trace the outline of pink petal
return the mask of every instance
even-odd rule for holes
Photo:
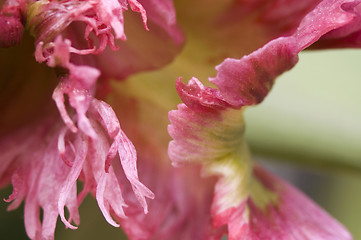
[[[20,42],[22,38],[23,30],[23,26],[19,19],[14,17],[8,17],[0,15],[0,48],[5,48],[14,46],[20,43]]]
[[[268,189],[277,193],[280,197],[277,204],[269,204],[266,209],[259,209],[252,198],[248,198],[245,202],[236,208],[229,209],[227,213],[223,213],[214,217],[214,224],[218,225],[225,221],[229,222],[229,240],[243,239],[247,240],[256,239],[267,239],[292,240],[317,239],[321,240],[325,239],[336,240],[347,239],[349,240],[353,238],[344,227],[330,216],[305,195],[290,185],[268,173],[262,169],[256,166],[255,171],[255,177]],[[248,207],[249,213],[245,212]]]
[[[107,49],[96,58],[96,63],[102,71],[102,77],[109,79],[113,78],[118,79],[124,79],[131,74],[141,71],[157,69],[171,62],[182,49],[184,41],[184,37],[180,28],[176,23],[176,13],[172,1],[167,0],[165,1],[153,0],[151,1],[139,1],[144,8],[147,14],[148,27],[150,31],[144,31],[144,27],[139,21],[139,17],[134,15],[127,15],[127,24],[132,26],[132,30],[127,32],[127,41],[123,42],[116,42],[119,49],[117,52]]]
[[[178,79],[176,86],[179,95],[184,103],[179,105],[177,110],[169,112],[169,117],[171,124],[168,128],[169,133],[173,139],[169,145],[168,153],[174,164],[178,165],[188,162],[203,163],[205,173],[216,175],[220,177],[215,189],[215,195],[212,213],[216,226],[228,225],[229,239],[239,239],[245,234],[249,234],[249,239],[262,239],[266,238],[285,239],[284,236],[292,236],[297,239],[309,238],[307,231],[311,231],[312,235],[321,239],[350,239],[351,237],[341,225],[317,207],[302,198],[300,205],[305,204],[321,215],[321,219],[312,218],[313,228],[303,222],[307,217],[308,212],[300,212],[293,209],[287,210],[292,207],[288,202],[283,204],[282,200],[284,196],[278,191],[273,191],[280,196],[279,210],[287,219],[281,224],[277,219],[277,215],[269,222],[276,221],[276,225],[272,226],[265,225],[264,229],[252,229],[249,224],[241,225],[242,221],[248,221],[245,208],[249,197],[253,190],[246,187],[259,175],[252,177],[251,171],[252,164],[243,140],[244,125],[242,115],[243,107],[260,103],[271,89],[275,78],[295,65],[298,59],[297,53],[311,45],[327,33],[353,25],[359,21],[355,7],[360,1],[330,1],[322,1],[314,10],[304,17],[296,31],[292,35],[275,39],[271,41],[261,48],[240,59],[227,59],[216,67],[217,76],[209,80],[216,85],[218,89],[206,87],[194,77],[185,85]],[[335,227],[333,232],[322,226],[324,221]],[[277,229],[286,224],[292,225],[283,232]],[[263,220],[256,217],[257,222]],[[287,198],[294,198],[287,195]],[[269,200],[268,205],[273,201]],[[294,219],[291,214],[295,214]]]
[[[113,156],[116,148],[125,174],[127,178],[130,182],[132,186],[134,192],[138,200],[144,209],[144,213],[148,213],[145,197],[154,198],[154,194],[139,181],[136,165],[136,151],[132,143],[121,129],[118,121],[115,114],[109,105],[105,104],[106,103],[94,100],[93,103],[94,110],[93,111],[98,113],[102,124],[107,131],[110,136],[114,135],[114,133],[118,133],[113,137],[114,141],[107,156],[105,168],[108,169]]]
[[[8,0],[1,6],[0,17],[0,48],[6,48],[14,46],[20,43],[22,39],[23,32],[24,28],[21,19],[22,9],[25,5],[23,1]]]
[[[242,21],[245,22],[250,18],[254,18],[254,24],[258,27],[262,28],[266,35],[265,37],[276,38],[274,37],[285,36],[291,34],[295,31],[299,24],[306,14],[313,10],[322,0],[307,0],[303,1],[291,0],[274,0],[252,1],[242,0],[231,2],[229,5],[221,16],[219,22],[223,24],[241,24]]]
[[[97,189],[96,193],[96,197],[99,207],[108,223],[115,227],[119,227],[120,225],[118,224],[111,218],[108,206],[105,206],[104,199],[104,194],[106,182],[107,179],[104,173],[100,178]],[[125,216],[124,213],[123,215]]]
[[[360,47],[360,35],[361,9],[358,1],[352,2],[351,2],[341,5],[341,9],[351,12],[354,14],[352,21],[347,25],[340,28],[332,31],[323,36],[319,41],[312,46],[312,48],[318,48],[351,47]]]
[[[20,130],[13,135],[2,139],[0,146],[2,159],[4,163],[0,178],[5,183],[11,175],[14,191],[7,201],[13,201],[8,209],[15,209],[25,197],[25,223],[28,236],[33,239],[41,238],[52,239],[54,233],[58,215],[67,227],[74,229],[75,227],[71,223],[79,224],[79,218],[78,207],[85,195],[90,191],[95,193],[100,208],[107,220],[115,226],[119,226],[112,219],[112,217],[125,218],[123,207],[127,206],[122,195],[123,189],[111,165],[106,173],[105,164],[110,146],[109,137],[99,123],[92,119],[92,114],[89,114],[91,123],[96,135],[96,141],[80,131],[74,134],[66,130],[60,122],[50,120],[41,122],[36,127],[30,126]],[[147,209],[144,197],[152,197],[153,193],[140,183],[137,177],[137,173],[131,172],[131,184],[137,184],[134,188],[139,199],[143,201],[142,206]],[[84,182],[84,188],[77,197],[76,183],[82,174]],[[69,219],[65,219],[64,207],[68,207]],[[43,210],[43,220],[40,222],[40,206]],[[120,149],[124,141],[116,140]],[[128,163],[132,167],[136,166],[132,163]],[[118,137],[113,134],[113,139]],[[62,154],[66,160],[62,160]],[[131,171],[137,171],[133,167]],[[121,182],[126,185],[127,181]]]
[[[90,141],[90,147],[89,151],[90,157],[92,174],[88,172],[89,176],[91,174],[94,179],[97,183],[96,191],[95,195],[100,209],[108,222],[114,226],[119,226],[112,218],[110,208],[114,212],[116,216],[123,218],[126,217],[122,208],[127,206],[122,196],[122,191],[112,167],[110,166],[107,173],[105,170],[105,163],[107,154],[109,149],[109,145],[108,141],[106,137],[99,134],[98,141]],[[99,133],[103,131],[99,126],[95,125],[95,130]]]
[[[80,136],[76,139],[75,145],[77,152],[75,156],[74,164],[73,165],[66,180],[65,181],[60,193],[58,203],[58,211],[61,219],[66,226],[72,229],[77,229],[67,220],[66,219],[64,213],[64,207],[66,203],[70,190],[75,187],[76,183],[77,180],[83,167],[84,162],[86,158],[87,152],[88,144],[85,138]]]
[[[205,87],[198,81],[194,78],[186,85],[182,84],[178,79],[177,86],[177,90],[183,101],[187,106],[179,106],[181,110],[169,114],[175,118],[178,118],[187,111],[190,111],[189,116],[198,119],[196,125],[203,119],[208,122],[212,122],[205,117],[200,116],[198,112],[208,112],[214,115],[220,114],[223,109],[232,108],[240,108],[247,105],[252,105],[261,102],[270,90],[276,77],[294,66],[298,59],[297,55],[299,51],[309,46],[323,35],[335,29],[340,28],[352,23],[355,16],[353,12],[344,11],[341,7],[346,1],[339,1],[334,3],[331,1],[324,1],[313,11],[304,18],[294,35],[287,37],[281,37],[270,42],[261,48],[251,54],[239,59],[227,59],[221,64],[216,67],[217,75],[215,78],[211,78],[210,81],[217,85],[220,90]],[[177,135],[178,128],[171,131]],[[332,18],[327,18],[332,14]],[[188,108],[192,110],[185,110]]]
[[[149,30],[147,26],[147,14],[145,10],[142,5],[138,1],[134,0],[128,0],[129,5],[132,11],[137,12],[139,12],[141,15],[145,29],[148,30]]]
[[[126,38],[125,34],[124,33],[124,24],[123,9],[127,7],[126,6],[125,4],[121,5],[118,0],[107,0],[103,1],[99,1],[99,2],[96,7],[97,7],[96,11],[97,11],[99,18],[107,25],[109,25],[114,29],[116,37],[125,40]]]

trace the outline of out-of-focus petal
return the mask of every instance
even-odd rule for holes
[[[269,41],[275,38],[292,34],[296,29],[303,17],[317,5],[320,1],[307,0],[302,2],[291,0],[278,0],[266,1],[262,0],[256,1],[243,0],[209,1],[202,0],[198,1],[176,1],[175,3],[178,15],[178,21],[182,27],[186,30],[187,38],[187,46],[190,50],[190,56],[197,48],[197,63],[202,62],[203,65],[214,65],[218,64],[226,57],[238,58],[244,55],[248,54],[257,49]]]
[[[316,210],[323,218],[312,217],[314,225],[310,226],[303,222],[308,216],[291,208],[287,201],[297,195],[289,186],[284,194],[266,184],[261,175],[252,174],[253,165],[243,138],[244,125],[242,115],[242,111],[245,106],[257,104],[263,100],[270,90],[276,77],[294,66],[297,62],[299,52],[312,44],[325,34],[352,25],[358,21],[354,9],[360,1],[323,1],[312,11],[304,17],[296,31],[291,35],[275,39],[256,51],[240,59],[227,59],[221,64],[216,67],[217,76],[209,80],[219,88],[217,89],[206,87],[194,77],[186,85],[179,80],[176,86],[179,95],[184,103],[179,105],[178,109],[169,113],[171,124],[168,129],[171,136],[174,140],[169,143],[169,156],[176,165],[188,162],[202,163],[207,174],[220,176],[215,188],[215,195],[212,207],[212,214],[215,226],[228,225],[228,232],[230,239],[239,239],[244,233],[249,234],[249,239],[261,239],[265,238],[286,239],[291,236],[295,239],[301,239],[313,236],[317,239],[348,239],[352,238],[338,222],[316,207],[305,198],[300,198],[304,205]],[[251,223],[251,220],[259,221],[267,227],[254,229],[250,228],[250,224],[242,225],[242,221]],[[295,214],[296,220],[289,214],[287,223],[278,222],[277,217],[286,213]],[[269,206],[273,206],[270,211],[274,211],[272,220],[266,220],[259,216],[267,214],[266,210]],[[288,228],[284,228],[285,232],[281,232],[274,226],[267,225],[275,220],[280,228],[285,224],[292,225]],[[335,232],[324,226],[325,221],[334,226]],[[253,208],[248,205],[249,198],[254,203]],[[258,216],[252,219],[252,213]]]
[[[256,1],[242,0],[240,1],[230,1],[232,2],[226,11],[222,14],[219,22],[236,24],[245,19],[250,17],[254,19],[254,24],[262,28],[265,32],[266,36],[273,38],[291,34],[297,27],[305,15],[311,11],[322,0],[307,0],[302,2],[295,0],[274,0],[270,1],[264,0]]]
[[[22,12],[24,5],[24,0],[8,0],[1,6],[0,17],[0,49],[14,46],[20,43],[22,39],[23,32],[24,28],[22,21]]]
[[[149,31],[145,31],[137,15],[125,13],[125,19],[131,28],[126,28],[127,41],[117,41],[116,44],[119,50],[115,52],[110,49],[106,49],[103,53],[97,56],[95,60],[97,65],[102,71],[102,76],[107,79],[112,78],[119,79],[123,79],[133,73],[141,71],[157,69],[171,62],[182,49],[184,40],[183,34],[176,21],[176,15],[172,0],[165,1],[154,0],[150,1],[140,1],[147,13]]]
[[[254,199],[257,197],[253,196],[244,201],[238,208],[230,209],[228,213],[233,222],[229,225],[229,239],[243,239],[247,240],[256,239],[267,239],[294,240],[317,239],[321,240],[326,239],[334,240],[341,239],[352,239],[352,237],[342,225],[335,221],[324,211],[311,200],[292,186],[274,176],[257,166],[254,171],[254,177],[258,180],[269,190],[280,196],[275,205],[271,204],[260,209]],[[222,216],[216,220],[222,221],[225,216]]]

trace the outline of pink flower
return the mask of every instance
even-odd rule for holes
[[[298,53],[306,48],[341,47],[359,47],[360,1],[353,0],[295,1],[212,1],[180,2],[175,4],[180,23],[176,23],[176,11],[171,0],[87,0],[39,1],[7,0],[2,7],[0,18],[0,48],[22,44],[17,48],[7,49],[1,60],[2,66],[10,72],[1,79],[15,95],[4,92],[4,104],[0,132],[0,185],[5,186],[12,182],[13,192],[6,200],[11,211],[25,201],[25,228],[30,239],[53,239],[58,215],[68,228],[76,229],[80,221],[78,207],[89,192],[95,197],[106,220],[115,227],[121,226],[130,239],[219,239],[224,235],[234,239],[353,239],[345,228],[292,186],[271,175],[252,161],[243,137],[244,128],[243,111],[248,106],[260,103],[270,91],[276,77],[293,67],[298,62]],[[168,78],[184,68],[188,72],[199,67],[206,74],[212,74],[212,67],[227,58],[216,67],[217,75],[209,80],[218,88],[209,87],[194,77],[186,85],[178,78],[176,89],[182,101],[177,110],[169,111],[170,124],[167,131],[167,112],[179,101],[169,86],[174,85],[173,80]],[[154,79],[129,79],[117,84],[111,79],[124,80],[141,71],[160,69],[169,66],[154,73]],[[28,47],[35,43],[34,57],[36,61],[54,69],[55,75],[48,68],[40,69],[31,62]],[[10,61],[7,54],[24,63],[19,71],[17,62]],[[22,90],[16,86],[28,81],[30,87]],[[34,40],[22,33],[24,24]],[[56,104],[49,102],[53,86],[52,98]],[[83,182],[82,188],[78,189],[77,182]],[[28,103],[31,109],[22,111]],[[65,217],[64,206],[70,215]],[[40,221],[40,208],[44,214]],[[30,71],[25,77],[23,71]]]

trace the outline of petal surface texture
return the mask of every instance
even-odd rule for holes
[[[217,76],[208,80],[218,87],[217,89],[206,86],[196,78],[192,78],[186,85],[178,79],[176,86],[179,95],[183,102],[177,109],[169,113],[170,123],[168,130],[174,140],[170,142],[168,151],[170,157],[175,165],[183,165],[191,162],[203,165],[203,171],[208,175],[212,175],[220,177],[215,187],[215,194],[212,205],[212,213],[214,227],[228,225],[228,239],[353,239],[344,227],[311,201],[293,188],[267,173],[252,162],[243,138],[244,129],[243,112],[246,107],[260,103],[267,95],[274,83],[275,78],[284,72],[292,68],[298,61],[298,53],[311,45],[324,36],[335,33],[334,37],[343,37],[336,31],[353,28],[349,31],[358,31],[354,26],[358,21],[358,1],[323,1],[303,18],[298,27],[293,29],[292,33],[272,40],[259,49],[239,59],[228,58],[216,67]]]
[[[299,52],[305,49],[317,49],[337,47],[360,47],[361,5],[359,0],[274,0],[270,1],[228,0],[173,1],[169,0],[5,0],[0,13],[0,59],[2,66],[0,70],[0,187],[12,184],[14,192],[4,201],[9,202],[9,210],[17,209],[24,201],[24,219],[27,236],[31,239],[53,239],[58,217],[67,228],[76,229],[80,223],[79,206],[88,194],[93,195],[106,221],[114,227],[121,227],[130,239],[139,240],[158,239],[162,240],[221,239],[226,234],[230,240],[291,240],[312,239],[349,240],[353,238],[343,226],[295,188],[267,172],[253,162],[244,139],[245,124],[242,116],[247,107],[261,103],[272,88],[276,78],[296,65]],[[183,70],[194,76],[198,73],[209,80],[193,77],[186,83],[171,77]],[[144,71],[155,71],[153,79],[136,80]]]

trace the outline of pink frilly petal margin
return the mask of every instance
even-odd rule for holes
[[[123,207],[127,205],[122,197],[124,181],[116,179],[122,165],[126,177],[131,183],[130,187],[143,207],[143,211],[147,211],[144,197],[153,197],[152,193],[139,182],[135,162],[135,151],[133,145],[122,131],[114,114],[109,106],[93,98],[95,85],[100,73],[96,68],[83,65],[76,65],[70,59],[71,54],[85,55],[101,53],[107,45],[115,49],[114,38],[110,29],[115,31],[115,38],[124,39],[123,30],[123,11],[126,7],[126,1],[114,1],[101,1],[107,4],[106,8],[98,9],[100,1],[68,1],[69,5],[59,5],[59,1],[49,1],[55,5],[41,12],[49,22],[43,22],[40,16],[40,24],[34,24],[33,34],[37,37],[37,61],[46,61],[50,67],[59,66],[66,72],[61,74],[61,81],[53,95],[67,128],[63,128],[60,123],[43,125],[35,129],[24,129],[18,134],[1,142],[0,151],[4,164],[0,169],[0,183],[6,184],[10,174],[14,187],[13,194],[9,197],[9,201],[14,200],[10,207],[15,208],[25,197],[25,219],[28,235],[32,238],[52,238],[58,213],[67,226],[73,228],[71,221],[78,225],[79,219],[77,208],[87,192],[95,194],[100,208],[108,222],[117,227],[112,215],[120,222],[124,216]],[[186,115],[190,115],[199,120],[193,127],[201,131],[200,123],[211,124],[212,129],[224,117],[223,112],[231,108],[237,109],[243,106],[258,103],[265,97],[272,85],[275,77],[293,66],[297,60],[297,53],[324,34],[334,29],[339,29],[343,26],[350,26],[356,15],[355,3],[341,5],[345,2],[330,1],[318,8],[323,9],[332,6],[326,12],[325,16],[331,12],[335,17],[334,22],[328,20],[317,26],[308,23],[318,17],[310,15],[305,19],[296,33],[290,37],[278,39],[251,55],[245,61],[228,59],[217,68],[219,72],[214,81],[218,85],[219,90],[204,87],[195,80],[187,86],[179,81],[177,88],[186,105],[182,105]],[[70,25],[73,20],[86,23],[85,38],[88,42],[88,49],[77,49],[71,46],[71,42],[56,35]],[[174,26],[174,15],[162,7],[154,8],[154,12],[148,16],[157,24],[164,23],[167,18],[166,32],[181,43],[181,38],[178,31]],[[185,155],[184,149],[198,149],[202,154],[213,147],[199,148],[195,143],[203,138],[201,134],[195,137],[196,141],[186,141],[180,144],[172,144],[184,152],[178,158],[178,162],[182,162]],[[140,11],[144,25],[146,16],[141,4],[135,1],[127,1],[133,11]],[[149,6],[166,6],[173,10],[172,2],[155,0],[142,3]],[[78,178],[84,181],[84,188],[77,197],[75,184]],[[64,103],[64,95],[68,96],[70,106],[75,109],[75,114],[69,113]],[[118,152],[122,163],[114,169],[111,161]],[[100,23],[84,14],[95,9]],[[94,33],[99,39],[99,44],[95,46],[89,36]],[[249,73],[252,78],[239,81],[232,80]],[[39,206],[43,208],[45,222],[40,223]],[[48,16],[59,7],[63,14]],[[68,208],[70,214],[67,220],[64,215],[64,205]],[[122,74],[110,74],[106,76],[125,76],[135,69]],[[226,218],[228,224],[236,223],[237,218],[230,220]],[[56,28],[48,28],[58,23],[64,24]],[[194,159],[202,161],[201,154]],[[52,179],[58,174],[63,177]],[[180,129],[175,127],[174,134]],[[179,205],[185,199],[179,199]],[[174,113],[174,120],[179,117]],[[103,28],[103,23],[109,27]],[[44,145],[44,138],[48,144]],[[255,174],[256,178],[263,179]],[[240,98],[240,94],[246,95]]]
[[[114,152],[118,153],[121,164],[125,174],[130,183],[138,201],[144,209],[144,213],[148,213],[147,203],[146,202],[145,197],[154,199],[154,194],[146,187],[139,181],[136,164],[137,156],[135,148],[131,141],[127,137],[120,127],[120,125],[114,112],[110,106],[104,102],[100,101],[94,99],[92,103],[92,107],[91,111],[95,111],[98,115],[98,120],[108,132],[109,136],[113,138],[113,142],[109,150],[105,160],[105,172],[110,168],[111,162],[114,157]],[[112,137],[115,132],[117,134]]]
[[[54,120],[39,124],[36,128],[30,126],[20,130],[16,134],[1,139],[0,148],[0,157],[3,163],[0,173],[0,182],[6,184],[7,178],[11,176],[14,189],[7,201],[13,201],[8,210],[18,207],[21,202],[25,197],[25,225],[28,236],[32,239],[53,239],[56,222],[58,215],[68,228],[77,229],[71,222],[79,224],[78,208],[87,193],[91,192],[96,196],[99,206],[107,221],[114,226],[120,226],[111,217],[126,218],[123,208],[128,207],[123,197],[123,189],[127,178],[133,190],[125,194],[134,194],[143,208],[143,214],[149,210],[145,198],[154,198],[154,194],[139,181],[135,166],[136,156],[135,150],[128,147],[133,145],[122,131],[112,109],[103,102],[93,99],[89,116],[89,121],[94,131],[96,138],[94,139],[82,132],[73,133],[59,122]],[[122,170],[118,169],[116,173],[111,164],[105,168],[106,161],[112,161],[109,158],[111,145],[116,145],[123,171],[126,175],[126,179],[121,182],[116,179]],[[82,190],[77,194],[77,182],[79,178],[84,184]],[[40,222],[40,207],[44,210],[43,221]],[[65,218],[64,207],[68,208],[69,218]],[[107,131],[113,128],[113,133]],[[107,125],[110,122],[113,126]]]
[[[60,191],[69,173],[70,168],[66,166],[59,156],[57,148],[57,136],[53,134],[59,126],[57,123],[54,128],[49,127],[55,122],[51,121],[47,121],[34,128],[29,128],[19,131],[10,137],[6,138],[2,138],[0,145],[1,152],[0,156],[3,161],[12,163],[3,169],[0,174],[2,181],[5,171],[12,176],[12,182],[15,186],[12,194],[7,201],[13,201],[9,207],[9,210],[16,208],[24,198],[25,202],[25,225],[28,236],[32,239],[52,239],[58,215],[57,206],[57,202],[60,195]],[[67,198],[66,204],[70,215],[77,223],[79,220],[77,209],[76,190],[73,186]],[[40,221],[40,206],[43,210],[43,225]]]
[[[49,122],[34,127],[30,126],[22,128],[12,136],[3,137],[0,144],[2,165],[0,175],[1,183],[5,184],[11,178],[15,188],[7,201],[13,201],[9,208],[14,210],[25,198],[25,223],[28,236],[32,239],[52,239],[58,215],[67,227],[75,229],[71,222],[79,224],[78,206],[88,192],[93,193],[106,220],[113,226],[120,226],[111,217],[125,218],[123,207],[127,207],[122,195],[122,186],[116,177],[121,171],[114,172],[111,161],[118,155],[124,172],[138,201],[146,214],[148,210],[146,198],[154,198],[154,194],[139,181],[136,165],[137,156],[134,146],[122,130],[115,114],[110,106],[94,98],[96,85],[101,73],[97,68],[85,65],[75,65],[72,59],[74,55],[98,54],[108,45],[115,50],[113,30],[116,38],[125,39],[123,24],[123,11],[127,9],[127,1],[106,0],[108,1],[36,1],[29,5],[28,20],[29,29],[36,38],[36,46],[35,57],[38,62],[44,62],[50,67],[57,68],[60,82],[53,93],[53,98],[65,125],[63,128],[58,120],[46,120]],[[79,49],[73,48],[71,40],[63,38],[61,34],[74,21],[84,22],[86,26],[84,38],[88,41],[89,49]],[[141,4],[134,0],[129,0],[129,5],[133,11],[140,12],[146,27],[147,15]],[[89,36],[93,32],[100,41],[98,46],[94,47]],[[83,190],[77,195],[76,185],[78,178],[84,182]],[[40,207],[44,210],[43,221],[40,221]],[[64,206],[68,208],[69,218],[65,217]]]
[[[146,214],[148,212],[145,197],[154,198],[154,194],[142,184],[139,181],[136,166],[136,152],[134,147],[130,141],[122,131],[118,120],[110,106],[93,98],[95,91],[95,83],[100,75],[100,71],[92,67],[84,66],[76,66],[70,62],[70,54],[73,50],[69,39],[64,40],[59,36],[55,39],[53,47],[51,43],[50,50],[43,47],[42,42],[39,42],[38,47],[43,48],[43,51],[36,49],[39,54],[45,51],[46,56],[41,56],[37,58],[47,62],[50,67],[61,66],[70,72],[62,78],[60,83],[54,92],[53,97],[64,120],[70,130],[77,133],[75,125],[69,116],[65,107],[63,94],[67,94],[70,106],[76,110],[77,124],[81,131],[96,141],[98,136],[91,125],[90,121],[86,115],[91,104],[92,106],[92,111],[108,132],[109,135],[114,141],[110,148],[105,161],[105,170],[107,173],[116,152],[118,153],[124,170],[128,180],[131,182],[133,189]],[[126,9],[126,2],[111,1],[99,1],[96,7],[101,21],[100,25],[104,24],[109,25],[114,29],[117,38],[125,38],[124,32],[122,28],[123,24],[123,20],[122,9]],[[138,2],[131,0],[129,3],[133,11],[140,12],[142,16],[145,27],[147,18],[144,8]],[[117,226],[110,218],[109,212],[105,210],[104,203],[101,198],[97,198],[100,202],[102,211],[111,224]],[[106,176],[103,176],[99,179],[101,188],[105,187]],[[81,167],[77,170],[74,170],[73,183],[79,176]],[[62,202],[59,201],[59,212],[63,207],[64,199]],[[64,222],[65,220],[63,214],[59,214]],[[100,190],[96,193],[103,193],[104,190]],[[81,166],[84,164],[76,164]]]
[[[224,172],[220,169],[212,170],[212,164],[217,165],[222,158],[230,158],[239,151],[241,155],[236,158],[240,162],[234,161],[237,166],[242,165],[247,158],[247,154],[243,148],[243,133],[244,129],[241,110],[246,106],[260,103],[270,91],[276,77],[293,67],[298,61],[298,53],[316,42],[321,38],[334,37],[334,46],[348,38],[350,33],[359,31],[360,1],[345,1],[327,0],[321,2],[317,7],[304,17],[299,26],[290,36],[281,37],[271,41],[261,48],[240,59],[227,59],[216,67],[217,76],[208,80],[217,85],[218,89],[206,87],[194,77],[186,85],[178,79],[176,86],[179,95],[184,103],[180,104],[178,110],[170,111],[169,116],[171,124],[168,128],[169,133],[173,139],[169,145],[168,153],[174,164],[179,165],[186,162],[193,162],[202,163],[205,169],[220,177],[215,189],[215,193],[212,208],[212,214],[214,227],[228,225],[228,233],[229,239],[319,239],[353,239],[344,227],[295,189],[256,167],[252,178],[262,183],[265,190],[275,193],[278,197],[277,203],[268,202],[266,210],[253,203],[252,189],[249,190],[249,196],[240,194],[240,199],[228,201],[233,192],[237,190],[230,181],[233,173],[227,173],[228,165],[224,166]],[[300,211],[301,206],[305,208],[304,212]],[[306,222],[309,218],[312,225]],[[241,178],[241,183],[247,180]],[[233,178],[238,179],[235,174]]]
[[[103,51],[107,45],[115,49],[114,42],[114,38],[119,39],[126,40],[124,29],[124,19],[123,12],[128,9],[128,3],[132,10],[141,14],[145,28],[147,29],[147,16],[145,10],[141,4],[135,0],[124,1],[112,0],[93,0],[91,1],[77,0],[63,2],[59,1],[39,1],[29,4],[28,19],[27,19],[30,32],[36,37],[36,43],[44,42],[46,44],[51,43],[56,36],[67,28],[74,22],[83,22],[86,26],[84,37],[88,42],[89,46],[89,50],[93,53],[99,53]],[[99,44],[100,48],[93,48],[92,39],[89,38],[90,33],[94,33],[96,37],[100,40]],[[112,30],[114,31],[115,35],[113,35]]]
[[[96,0],[90,1],[74,0],[65,2],[57,1],[37,1],[29,5],[28,24],[29,31],[36,37],[36,45],[42,44],[44,48],[51,48],[57,35],[61,33],[65,39],[70,39],[76,48],[72,47],[71,52],[81,55],[87,55],[82,57],[76,56],[72,57],[74,61],[83,63],[101,69],[101,76],[104,81],[112,78],[123,79],[130,74],[137,72],[161,67],[170,62],[181,49],[184,39],[180,29],[176,24],[175,11],[172,1],[144,1],[144,8],[142,1],[106,0]],[[135,14],[125,14],[129,6],[135,12],[139,12],[142,18],[141,22]],[[125,36],[124,24],[126,18],[131,27]],[[78,32],[84,32],[83,37]],[[39,57],[37,61],[43,61]],[[129,41],[125,41],[129,36]],[[150,44],[154,48],[149,48]]]

